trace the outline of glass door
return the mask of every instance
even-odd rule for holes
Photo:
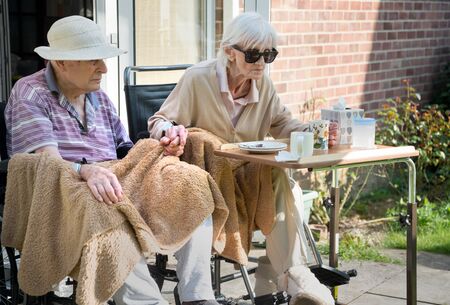
[[[216,32],[217,24],[222,22],[216,13],[217,6],[215,0],[186,0],[182,1],[172,0],[135,0],[133,1],[118,1],[117,8],[117,34],[119,47],[128,51],[126,55],[120,56],[118,65],[119,71],[119,110],[122,121],[126,124],[125,101],[123,90],[123,72],[127,66],[153,66],[183,64],[194,64],[215,56],[216,46]],[[136,83],[144,83],[151,84],[171,82],[177,82],[184,71],[175,71],[167,73],[141,73],[137,75]]]
[[[154,65],[194,64],[208,58],[208,47],[211,48],[214,27],[208,24],[208,17],[214,18],[214,10],[209,8],[207,0],[187,0],[183,1],[169,0],[135,0],[135,29],[134,34],[135,44],[135,62],[137,66]],[[175,82],[184,71],[178,71],[173,73],[156,73],[138,74],[136,81],[140,83]],[[209,4],[214,4],[210,0]]]

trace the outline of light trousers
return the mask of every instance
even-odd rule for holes
[[[213,231],[212,216],[209,216],[194,232],[189,241],[174,254],[178,261],[176,269],[179,280],[178,287],[178,291],[181,302],[214,299],[210,269],[210,263]],[[116,305],[164,305],[168,304],[162,296],[156,283],[149,273],[144,256],[136,265],[127,278],[122,286],[113,296]]]
[[[293,266],[302,265],[306,264],[306,237],[303,225],[303,212],[304,208],[301,189],[293,179],[289,178],[285,171],[279,168],[274,168],[272,171],[273,187],[274,191],[276,208],[276,220],[273,229],[270,234],[266,236],[266,253],[275,271],[278,275],[282,274],[288,269]]]

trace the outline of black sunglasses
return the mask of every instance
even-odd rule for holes
[[[259,52],[259,50],[253,49],[244,51],[242,49],[235,45],[231,46],[237,50],[245,54],[245,61],[248,63],[253,63],[257,62],[260,58],[262,56],[263,56],[264,62],[267,63],[272,63],[275,59],[278,54],[278,51],[274,48],[271,49],[273,50],[266,50],[262,52]]]

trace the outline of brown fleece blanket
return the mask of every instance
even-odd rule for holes
[[[2,245],[14,247],[22,252],[18,278],[21,289],[32,295],[41,295],[52,289],[52,285],[57,283],[69,274],[78,280],[77,295],[77,305],[105,303],[120,286],[143,253],[147,255],[152,252],[168,253],[177,250],[190,236],[195,229],[213,212],[214,232],[220,232],[228,215],[228,210],[217,186],[208,173],[195,166],[180,161],[174,157],[162,157],[162,149],[156,140],[141,140],[122,161],[99,163],[113,170],[121,182],[126,196],[120,204],[110,206],[96,201],[83,181],[75,174],[70,163],[47,155],[17,154],[10,161],[2,233]],[[223,243],[215,242],[216,249],[221,252]]]
[[[272,229],[275,218],[275,208],[272,184],[271,167],[263,165],[214,155],[214,151],[220,148],[226,141],[207,131],[197,128],[190,128],[187,143],[181,160],[196,165],[210,173],[220,189],[229,210],[229,216],[225,224],[225,229],[214,233],[219,235],[215,245],[224,243],[225,247],[221,255],[242,264],[247,264],[253,231],[259,228],[266,236]]]

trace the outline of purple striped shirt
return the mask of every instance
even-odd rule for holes
[[[5,118],[7,130],[7,146],[9,155],[24,152],[32,152],[39,148],[50,145],[57,147],[63,159],[70,161],[78,161],[85,157],[89,163],[117,159],[116,149],[125,146],[131,147],[132,143],[121,122],[112,103],[104,92],[100,90],[86,94],[86,104],[85,108],[86,126],[81,122],[79,115],[64,95],[59,92],[51,66],[49,63],[46,68],[31,75],[20,79],[13,88],[5,112]]]

